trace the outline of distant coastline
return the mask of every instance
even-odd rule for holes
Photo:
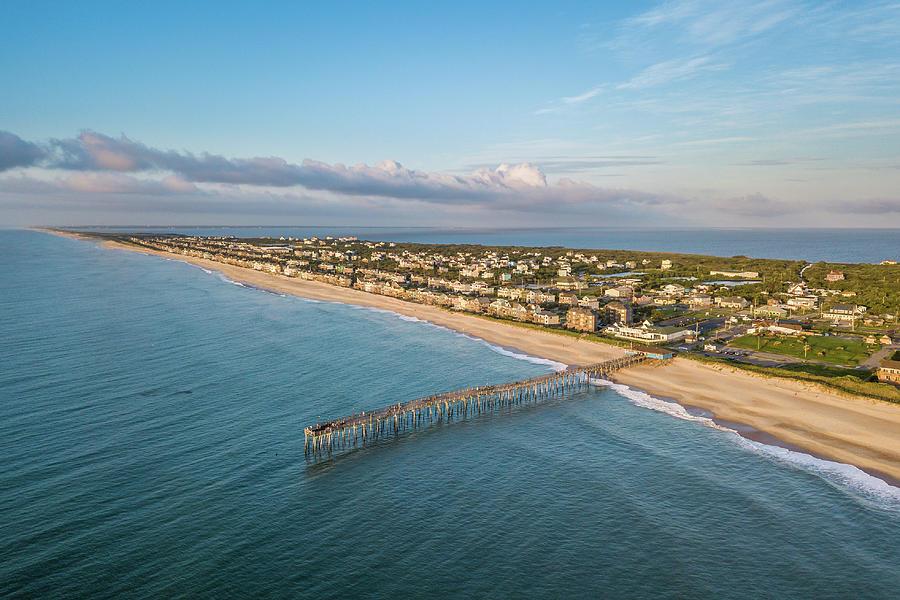
[[[664,366],[650,365],[635,367],[618,373],[614,380],[660,397],[670,398],[686,406],[695,406],[712,412],[717,418],[746,425],[790,445],[828,459],[856,466],[896,486],[900,486],[900,407],[889,403],[841,395],[808,383],[760,376],[724,366],[704,364],[676,357]],[[583,365],[622,355],[622,348],[545,331],[539,331],[380,295],[272,274],[198,258],[130,246],[112,241],[104,241],[102,247],[127,250],[186,262],[221,272],[231,279],[305,298],[382,309],[417,318],[532,355],[566,364]],[[97,239],[65,231],[35,228],[48,233],[98,243]]]

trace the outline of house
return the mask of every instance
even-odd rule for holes
[[[787,300],[786,304],[801,309],[815,309],[818,304],[818,298],[814,296],[801,296],[799,297],[794,297]]]
[[[638,345],[626,350],[626,355],[644,354],[649,358],[660,360],[668,359],[674,357],[674,352],[668,350],[655,347]]]
[[[881,361],[877,370],[877,377],[879,381],[900,384],[900,361],[896,360],[885,359]]]
[[[554,281],[554,286],[562,290],[581,290],[587,288],[587,283],[572,277],[563,277]]]
[[[729,297],[720,297],[716,299],[718,305],[723,308],[737,309],[740,310],[749,306],[749,302],[742,297],[736,296],[731,296]]]
[[[578,304],[578,297],[573,293],[561,292],[558,296],[558,300],[559,304],[570,305],[574,305]]]
[[[587,295],[580,298],[577,303],[579,307],[588,308],[594,310],[599,310],[599,301],[597,297],[592,295]]]
[[[604,308],[606,320],[611,323],[622,323],[627,325],[632,323],[633,318],[631,306],[618,301],[614,301],[607,304]]]
[[[712,306],[712,297],[708,295],[702,294],[695,294],[687,299],[687,303],[691,306]]]
[[[807,291],[805,283],[795,283],[791,284],[788,288],[787,293],[791,295],[799,296],[806,295]]]
[[[539,310],[533,314],[533,322],[547,326],[552,325],[560,325],[560,318],[558,314],[549,311]]]
[[[606,290],[604,294],[608,297],[621,298],[631,298],[634,293],[634,289],[630,286],[620,286],[611,288]]]
[[[844,304],[836,304],[822,312],[822,318],[830,320],[835,324],[852,324],[856,317],[857,310],[855,306]]]
[[[684,293],[685,287],[679,284],[671,283],[673,284],[667,284],[664,286],[662,288],[663,293],[669,296],[680,295]]]
[[[667,270],[671,269],[673,265],[672,264],[671,260],[667,259],[665,259],[661,261],[661,269],[663,270]]]
[[[830,282],[840,281],[845,279],[843,271],[832,270],[826,275],[825,279]]]
[[[597,315],[592,310],[580,307],[573,307],[566,312],[566,328],[581,331],[592,331],[596,330],[597,324]]]
[[[889,335],[885,334],[879,338],[879,343],[883,345],[892,345],[893,341],[891,337]]]

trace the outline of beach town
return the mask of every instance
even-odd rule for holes
[[[222,237],[126,236],[128,244],[225,263],[276,275],[298,278],[434,306],[582,334],[608,343],[649,344],[667,347],[666,358],[679,351],[727,358],[734,362],[769,367],[808,365],[850,368],[881,381],[898,382],[893,349],[900,337],[896,330],[900,305],[900,268],[892,258],[877,265],[831,265],[743,258],[722,258],[642,252],[469,246],[435,246],[365,241],[349,238],[261,239],[243,240]]]
[[[877,264],[832,264],[628,251],[431,245],[364,241],[351,238],[272,239],[80,232],[54,229],[52,233],[101,243],[106,248],[135,251],[188,262],[250,286],[316,300],[376,308],[434,323],[495,344],[571,366],[588,366],[637,352],[655,359],[612,373],[608,379],[713,415],[722,423],[742,425],[744,437],[776,443],[855,466],[895,484],[900,480],[900,445],[895,435],[900,422],[896,329],[898,266],[892,258]]]

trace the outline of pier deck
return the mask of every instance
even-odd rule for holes
[[[504,384],[480,386],[442,393],[395,404],[383,408],[329,421],[304,428],[306,455],[315,458],[341,450],[367,444],[387,435],[394,435],[429,424],[480,413],[502,407],[540,401],[587,385],[590,378],[604,376],[616,370],[639,363],[647,358],[645,354],[634,354],[583,367],[571,367],[565,370]]]

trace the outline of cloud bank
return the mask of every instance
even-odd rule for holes
[[[346,166],[307,159],[298,165],[277,157],[232,158],[206,153],[198,154],[153,148],[124,136],[115,138],[87,130],[73,139],[54,139],[42,144],[26,141],[9,132],[0,132],[0,171],[26,167],[76,173],[53,182],[56,189],[100,193],[139,193],[156,194],[201,192],[195,184],[218,184],[267,188],[285,188],[296,187],[346,196],[376,197],[444,204],[477,205],[505,208],[523,208],[562,204],[615,203],[634,205],[654,205],[669,200],[659,195],[640,191],[602,188],[564,178],[551,185],[540,167],[530,163],[476,169],[466,176],[409,169],[390,159],[371,165]],[[167,174],[164,179],[135,178],[134,174],[152,175]],[[20,180],[16,185],[20,190],[28,185]]]

